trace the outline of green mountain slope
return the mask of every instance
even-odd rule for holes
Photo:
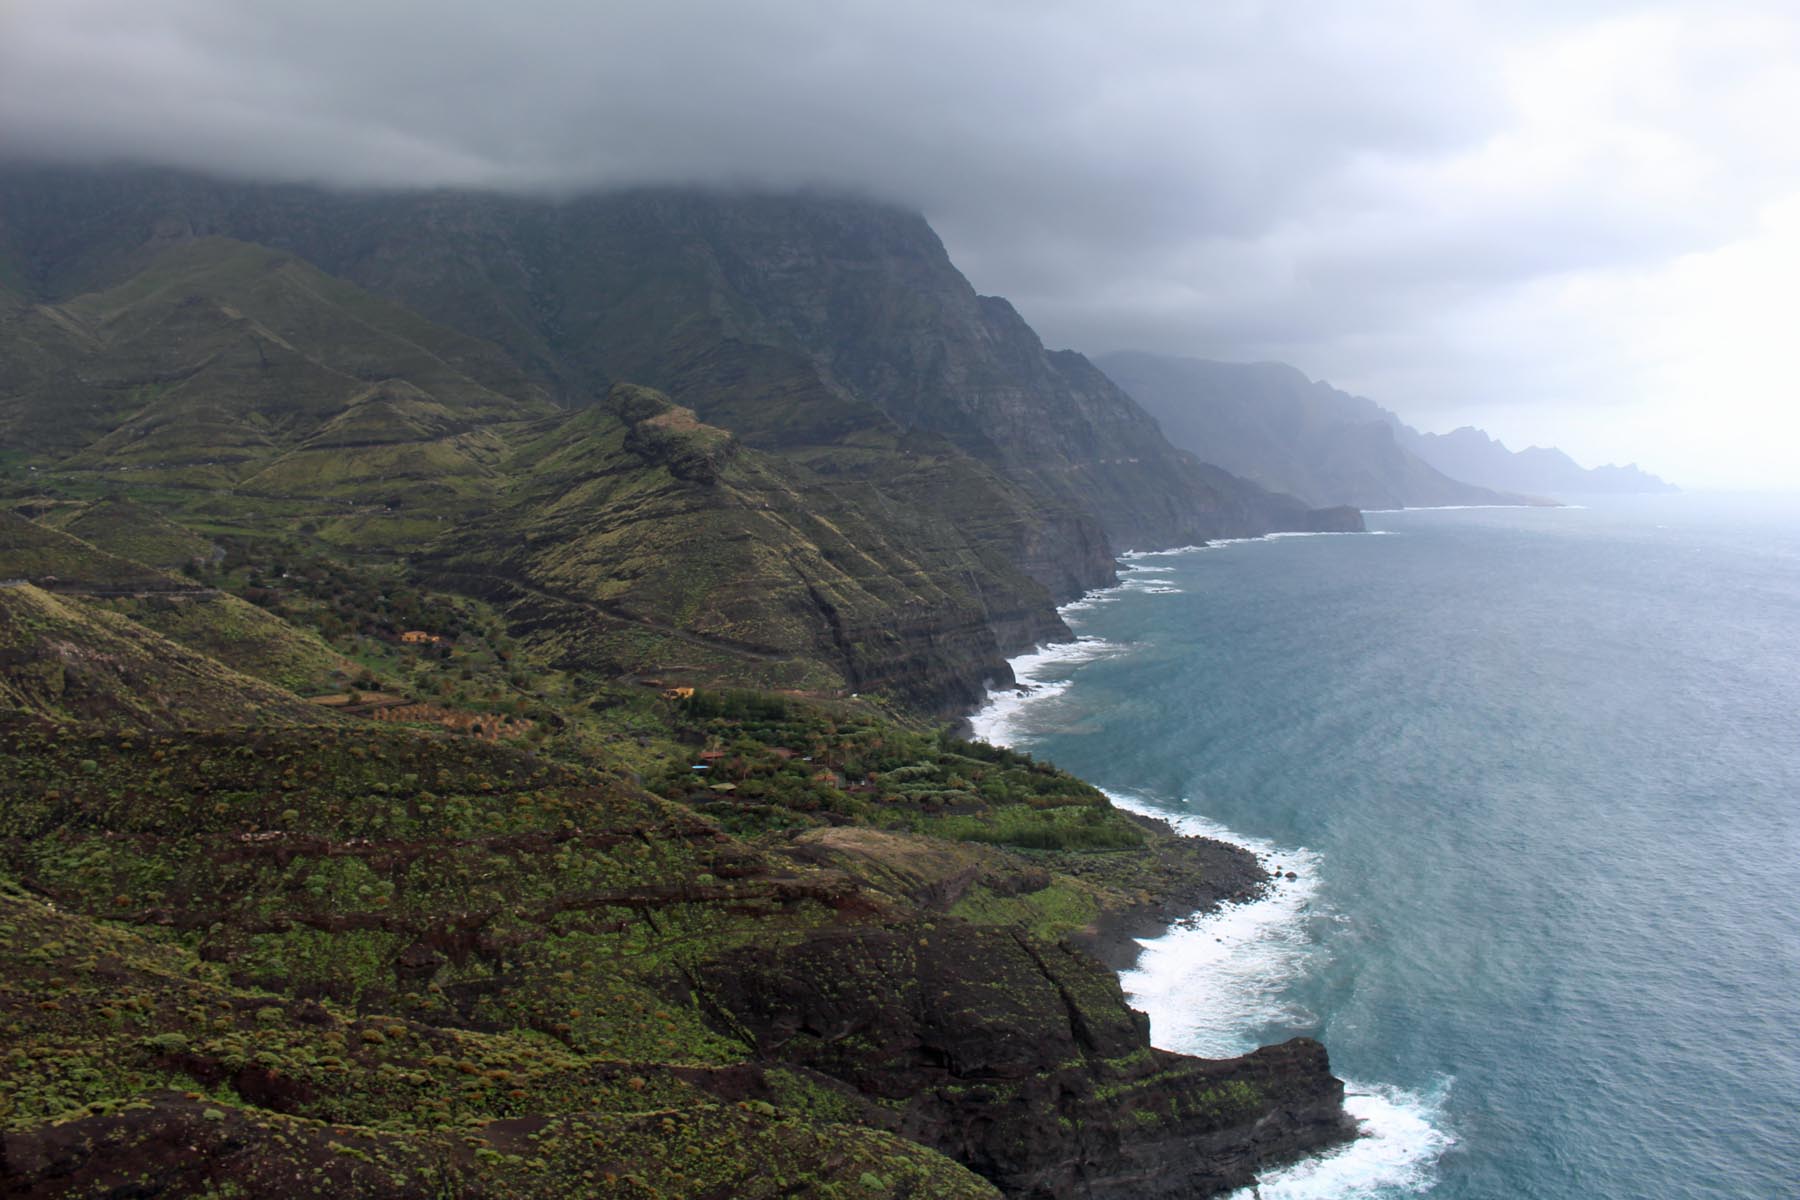
[[[0,580],[31,582],[67,600],[70,620],[98,609],[131,619],[140,630],[152,631],[237,671],[285,690],[320,691],[356,673],[352,664],[313,634],[277,618],[235,596],[112,553],[73,535],[77,529],[117,548],[191,562],[196,551],[211,551],[211,545],[144,505],[113,501],[83,507],[58,530],[0,510]],[[76,651],[76,658],[110,662],[108,651],[89,648]]]
[[[303,695],[335,691],[363,672],[361,668],[308,631],[300,629],[227,592],[198,591],[191,593],[110,599],[94,601],[177,643],[208,656],[241,673]]]
[[[0,658],[7,666],[0,678],[0,700],[12,721],[29,714],[55,721],[136,729],[161,729],[270,722],[324,724],[332,715],[278,688],[235,671],[127,619],[68,597],[58,597],[26,583],[0,587]]]
[[[140,562],[112,553],[67,532],[34,522],[16,512],[0,510],[0,581],[27,581],[47,587],[82,590],[86,592],[179,591],[195,589],[195,584]]]
[[[128,387],[118,426],[64,455],[39,448],[61,481],[95,480],[189,506],[186,521],[263,539],[306,533],[389,557],[402,553],[475,594],[500,599],[532,641],[565,667],[826,692],[881,691],[923,710],[952,713],[980,700],[986,682],[1008,678],[1004,653],[1066,634],[1044,586],[1021,567],[1057,532],[1020,488],[933,435],[902,436],[884,424],[838,445],[799,447],[786,454],[756,450],[645,393],[620,390],[610,404],[569,416],[535,401],[514,403],[418,357],[417,343],[455,347],[460,341],[272,251],[213,239],[165,248],[127,282],[38,312],[78,321],[89,338],[73,361],[92,378],[110,373]],[[201,604],[137,606],[132,615],[263,677],[315,688],[329,670],[316,651],[252,632],[254,616],[218,601],[218,636],[208,637]],[[152,558],[189,560],[207,544],[145,504],[109,502],[47,514]],[[50,388],[12,404],[15,427],[67,438]],[[330,365],[389,352],[437,394],[399,377],[368,384]],[[418,335],[402,345],[380,330],[338,345],[346,311]],[[90,576],[102,560],[64,547],[64,558]],[[1097,533],[1086,555],[1108,561]],[[12,575],[44,575],[26,563]]]
[[[211,558],[216,548],[210,541],[173,521],[156,509],[146,505],[122,500],[108,500],[82,507],[57,525],[65,532],[109,553],[161,568],[170,569]]]
[[[283,254],[223,239],[204,239],[171,245],[115,286],[17,314],[0,331],[17,364],[9,366],[0,424],[11,444],[51,455],[65,468],[148,484],[237,489],[246,493],[363,503],[428,499],[452,508],[479,488],[499,450],[495,428],[553,411],[495,348],[444,330]]]
[[[19,173],[0,194],[35,198],[0,211],[18,240],[47,248],[29,263],[32,283],[44,296],[67,296],[128,277],[158,238],[220,234],[282,248],[449,327],[492,339],[569,404],[583,404],[617,381],[659,386],[704,419],[766,444],[817,446],[887,429],[937,434],[1023,489],[1046,518],[1025,569],[1063,597],[1111,579],[1106,548],[1179,543],[1286,527],[1355,524],[1351,514],[1322,515],[1200,464],[1171,448],[1144,412],[1077,354],[1048,353],[1006,302],[975,295],[921,217],[877,204],[836,198],[643,192],[547,201],[458,193],[360,195],[222,183],[170,173]],[[71,237],[69,213],[88,219]]]
[[[956,710],[981,698],[983,681],[1007,672],[989,615],[1049,637],[1058,630],[1042,588],[991,555],[983,556],[948,522],[879,524],[845,492],[815,485],[803,468],[747,447],[653,391],[621,385],[603,405],[583,411],[519,446],[505,470],[515,481],[493,513],[450,534],[416,562],[428,575],[504,601],[517,622],[564,665],[602,666],[689,683],[735,678],[762,686],[827,692],[882,691],[914,706]],[[981,585],[1018,611],[995,613],[974,590]]]
[[[126,925],[65,912],[0,881],[0,924],[8,931],[0,957],[0,1015],[17,1058],[0,1105],[9,1195],[75,1195],[115,1189],[116,1180],[165,1195],[350,1195],[400,1198],[617,1196],[876,1197],[904,1193],[974,1199],[998,1196],[991,1184],[906,1138],[835,1117],[832,1091],[792,1073],[582,1055],[533,1031],[480,1031],[440,1025],[407,1013],[368,1012],[234,983],[222,968],[178,944],[148,940]]]
[[[0,1102],[9,1171],[25,1195],[52,1194],[62,1180],[144,1169],[178,1182],[200,1171],[247,1186],[281,1169],[323,1179],[377,1164],[389,1195],[718,1195],[992,1195],[947,1153],[1015,1195],[1056,1194],[1106,1179],[1104,1162],[1163,1161],[1170,1195],[1242,1182],[1265,1157],[1342,1137],[1337,1084],[1310,1042],[1213,1064],[1150,1050],[1111,973],[1053,937],[1120,899],[1077,878],[1097,856],[1123,865],[1125,886],[1158,888],[1155,863],[1205,849],[1134,827],[1090,788],[1023,759],[805,705],[720,696],[662,709],[662,732],[686,758],[717,738],[734,744],[718,769],[811,829],[799,840],[728,836],[711,818],[604,770],[464,739],[351,723],[132,737],[13,727],[0,768],[0,872],[30,893],[0,885],[0,1010],[14,1048]],[[1073,849],[1033,861],[989,842],[944,840],[980,828],[1002,844],[1022,835],[1014,810]],[[1226,896],[1259,876],[1227,851],[1175,871]],[[701,785],[706,805],[756,829],[771,809]],[[877,781],[858,794],[818,781],[855,763]],[[673,797],[698,784],[678,757],[665,785]],[[769,1154],[747,1180],[745,1154]]]

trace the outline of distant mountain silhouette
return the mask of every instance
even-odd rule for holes
[[[1583,469],[1560,450],[1533,448],[1514,453],[1481,431],[1467,427],[1446,435],[1422,434],[1373,401],[1340,390],[1282,363],[1232,363],[1137,352],[1120,352],[1097,357],[1094,362],[1159,421],[1169,441],[1201,458],[1271,489],[1296,495],[1310,504],[1384,508],[1463,504],[1552,504],[1560,494],[1666,491],[1672,486],[1634,466]]]
[[[1554,448],[1531,447],[1515,452],[1477,428],[1465,426],[1446,434],[1422,434],[1396,421],[1400,441],[1409,450],[1444,473],[1490,487],[1553,495],[1592,493],[1639,493],[1672,492],[1680,489],[1632,464],[1621,467],[1610,464],[1590,469],[1583,468],[1562,451]]]
[[[1467,483],[1436,467],[1404,443],[1402,434],[1413,434],[1377,404],[1310,379],[1293,367],[1277,363],[1241,364],[1128,352],[1099,357],[1094,362],[1161,422],[1165,435],[1177,446],[1270,489],[1291,493],[1315,505],[1346,504],[1375,509],[1442,505],[1551,503],[1535,496],[1513,494]]]

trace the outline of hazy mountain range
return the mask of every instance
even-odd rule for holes
[[[1367,509],[1469,504],[1547,504],[1564,496],[1587,493],[1671,490],[1670,485],[1633,467],[1584,470],[1559,451],[1534,448],[1514,453],[1479,431],[1465,428],[1448,435],[1422,434],[1376,403],[1310,379],[1293,367],[1275,363],[1232,363],[1123,351],[1098,357],[1095,363],[1154,415],[1171,441],[1268,488],[1294,494],[1314,504],[1348,504]]]
[[[1402,444],[1446,473],[1492,486],[1562,497],[1588,494],[1673,492],[1680,489],[1633,464],[1583,468],[1561,450],[1533,446],[1514,452],[1479,429],[1465,426],[1446,434],[1420,433],[1402,424],[1399,428]]]

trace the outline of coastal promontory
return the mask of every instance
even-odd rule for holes
[[[1248,852],[1146,825],[1049,763],[955,735],[951,722],[1012,681],[1008,656],[1070,636],[1056,606],[1114,578],[1118,552],[1286,530],[1357,530],[1361,515],[1268,491],[1170,446],[1152,419],[1078,354],[1048,351],[1007,303],[974,293],[917,214],[858,199],[659,190],[545,201],[471,193],[342,193],[145,171],[8,168],[0,188],[0,956],[0,1175],[7,1195],[758,1196],[1166,1197],[1214,1194],[1353,1133],[1323,1047],[1303,1039],[1218,1062],[1161,1051],[1095,949],[1267,886]]]

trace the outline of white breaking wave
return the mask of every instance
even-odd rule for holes
[[[1060,606],[1056,611],[1066,618],[1071,614],[1088,611],[1099,605],[1114,602],[1119,599],[1123,588],[1109,588],[1090,592],[1079,599]]]
[[[1158,550],[1130,550],[1119,553],[1115,556],[1118,560],[1130,562],[1147,558],[1185,554],[1206,549],[1211,545],[1217,545],[1221,543],[1211,543]]]
[[[974,737],[997,746],[1011,745],[1019,732],[1021,718],[1027,710],[1062,695],[1071,686],[1071,679],[1046,680],[1046,676],[1066,667],[1117,652],[1122,647],[1095,637],[1078,637],[1076,641],[1041,647],[1028,654],[1009,660],[1018,686],[989,692],[988,703],[969,718]]]
[[[1066,618],[1072,614],[1088,611],[1099,605],[1116,602],[1122,589],[1110,588],[1088,593],[1081,598],[1061,606],[1057,609],[1058,613]]]
[[[1314,1018],[1285,998],[1291,984],[1308,971],[1317,948],[1314,921],[1329,919],[1318,904],[1320,856],[1306,848],[1282,848],[1268,841],[1239,834],[1195,814],[1176,814],[1125,793],[1109,791],[1108,796],[1122,809],[1166,820],[1182,834],[1210,838],[1245,847],[1277,878],[1263,897],[1245,903],[1229,904],[1190,920],[1144,943],[1137,966],[1120,977],[1131,1004],[1150,1014],[1152,1042],[1159,1047],[1211,1058],[1233,1057],[1256,1048],[1260,1031],[1273,1026],[1305,1026]]]
[[[1205,1057],[1232,1057],[1254,1049],[1264,1029],[1313,1025],[1314,1018],[1286,996],[1290,986],[1316,965],[1319,929],[1339,919],[1319,899],[1322,860],[1315,852],[1242,835],[1195,813],[1175,813],[1125,792],[1107,792],[1120,808],[1166,820],[1183,834],[1212,838],[1249,848],[1276,878],[1264,896],[1197,915],[1156,938],[1143,940],[1137,966],[1120,977],[1130,1002],[1150,1015],[1152,1042],[1159,1047]],[[1445,1080],[1427,1096],[1389,1086],[1346,1083],[1346,1111],[1359,1122],[1364,1136],[1343,1147],[1265,1175],[1256,1187],[1232,1194],[1231,1200],[1382,1200],[1422,1194],[1433,1185],[1437,1161],[1456,1140],[1442,1126],[1441,1113],[1451,1080]],[[1086,635],[1072,642],[1043,647],[1010,661],[1019,687],[989,693],[988,703],[969,719],[975,737],[996,745],[1011,745],[1027,727],[1026,715],[1066,693],[1074,680],[1046,678],[1126,647]],[[1128,576],[1116,587],[1096,590],[1058,609],[1066,617],[1118,599],[1128,589],[1154,594],[1181,590]],[[1121,555],[1126,560],[1175,555],[1285,536],[1339,536],[1301,533]],[[1172,570],[1131,565],[1126,572]]]
[[[1346,1080],[1345,1109],[1361,1124],[1364,1136],[1333,1151],[1263,1175],[1256,1186],[1232,1193],[1228,1200],[1379,1200],[1425,1193],[1433,1186],[1437,1162],[1456,1140],[1441,1128],[1441,1114],[1452,1080],[1446,1079],[1425,1096],[1381,1085],[1369,1087]]]
[[[1392,530],[1367,530],[1363,531],[1278,531],[1253,537],[1227,538],[1216,539],[1205,543],[1159,550],[1130,550],[1115,555],[1119,561],[1134,564],[1146,559],[1180,556],[1241,545],[1271,542],[1284,539],[1323,537],[1362,537],[1392,535]],[[1135,566],[1126,569],[1142,570],[1153,569]],[[1399,510],[1368,510],[1373,511],[1403,511]]]
[[[1480,505],[1451,505],[1417,506],[1382,509],[1363,509],[1364,513],[1380,513],[1387,514],[1403,512],[1449,511],[1462,511],[1492,509],[1515,509],[1580,508],[1585,506],[1555,505],[1500,504],[1482,504]]]
[[[1065,693],[1073,680],[1067,679],[1046,680],[1045,676],[1065,668],[1119,651],[1124,648],[1095,637],[1078,635],[1076,641],[1039,647],[1026,654],[1009,660],[1017,686],[989,691],[986,705],[968,718],[974,737],[994,745],[1011,745],[1018,734],[1020,717],[1029,709],[1039,706]],[[1118,600],[1126,593],[1171,594],[1181,591],[1152,579],[1133,579],[1134,574],[1174,571],[1173,567],[1142,567],[1129,564],[1120,571],[1126,576],[1115,586],[1091,590],[1079,598],[1058,607],[1057,613],[1074,626],[1080,625],[1076,615]]]
[[[1391,533],[1387,530],[1365,530],[1363,531],[1279,531],[1270,533],[1259,538],[1241,539],[1243,541],[1269,541],[1293,538],[1330,537],[1358,537],[1379,536]]]
[[[1285,996],[1291,984],[1316,967],[1318,925],[1336,920],[1319,899],[1321,857],[1307,848],[1282,848],[1269,841],[1239,834],[1196,814],[1175,814],[1127,793],[1107,792],[1120,808],[1167,820],[1182,834],[1208,837],[1246,847],[1278,878],[1264,897],[1203,913],[1156,938],[1144,940],[1137,966],[1120,977],[1130,1003],[1150,1015],[1153,1045],[1208,1058],[1234,1057],[1256,1048],[1265,1029],[1311,1025],[1315,1019]],[[1256,1188],[1236,1192],[1231,1200],[1369,1200],[1419,1194],[1433,1183],[1436,1162],[1454,1140],[1439,1124],[1448,1080],[1427,1097],[1386,1085],[1347,1083],[1345,1108],[1360,1124],[1364,1135],[1349,1145],[1265,1175]]]
[[[1058,614],[1066,619],[1072,614],[1090,610],[1097,605],[1115,602],[1126,590],[1124,582],[1113,586],[1090,590],[1079,598],[1057,607]],[[1019,664],[1033,658],[1040,651],[1036,651],[1019,659],[1008,660],[1014,666],[1015,676],[1019,671]],[[1136,570],[1132,567],[1126,567],[1127,571]]]

